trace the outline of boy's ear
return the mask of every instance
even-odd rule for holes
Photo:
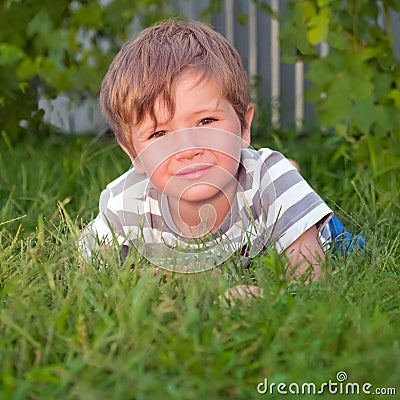
[[[141,174],[145,173],[145,171],[144,167],[139,159],[139,158],[133,156],[131,152],[129,150],[125,145],[118,141],[119,146],[122,148],[122,149],[128,156],[131,160],[136,170],[139,174]]]
[[[242,141],[242,148],[245,148],[249,147],[251,139],[250,137],[251,135],[251,126],[254,114],[254,106],[251,102],[248,107],[246,112],[245,117],[247,123],[247,127],[246,128],[242,127],[242,133],[241,137]]]

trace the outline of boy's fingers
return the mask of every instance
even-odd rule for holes
[[[225,299],[229,301],[237,299],[257,297],[263,297],[263,289],[257,286],[249,285],[238,285],[233,287],[226,290],[224,294]]]

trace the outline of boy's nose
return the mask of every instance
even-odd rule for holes
[[[196,148],[191,148],[183,150],[178,152],[174,155],[175,159],[179,161],[182,160],[187,159],[191,159],[201,155],[204,153],[204,149],[199,147],[194,147]]]

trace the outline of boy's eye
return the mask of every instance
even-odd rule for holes
[[[158,138],[163,136],[167,134],[167,132],[163,130],[155,132],[149,136],[149,139]]]
[[[199,126],[202,126],[207,125],[213,122],[217,121],[217,119],[210,117],[208,117],[203,119],[199,122]]]

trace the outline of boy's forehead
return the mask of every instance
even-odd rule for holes
[[[199,74],[186,73],[177,80],[173,92],[167,100],[165,94],[161,93],[157,96],[154,102],[143,116],[141,120],[134,124],[135,129],[142,131],[143,130],[152,129],[158,126],[168,124],[174,117],[176,113],[180,113],[194,116],[209,111],[219,111],[221,102],[221,92],[214,79],[210,78],[201,79]]]

